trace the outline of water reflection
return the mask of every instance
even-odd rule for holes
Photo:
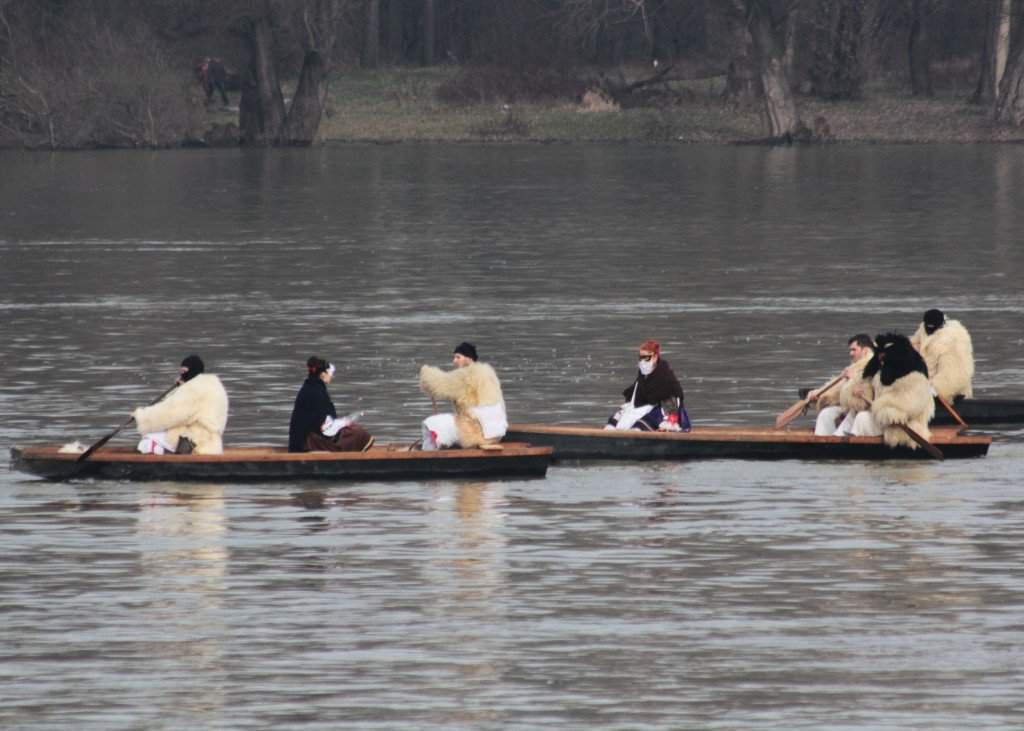
[[[138,517],[139,559],[144,595],[152,598],[138,614],[142,633],[150,637],[145,651],[166,681],[159,705],[167,714],[178,715],[184,710],[201,725],[219,716],[226,703],[224,680],[226,673],[222,638],[226,630],[224,621],[226,581],[230,556],[225,544],[228,527],[224,488],[216,485],[194,485],[183,488],[154,487],[141,493]]]

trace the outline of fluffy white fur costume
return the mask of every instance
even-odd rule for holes
[[[841,384],[838,390],[839,394],[838,403],[844,412],[859,412],[869,410],[869,402],[853,393],[854,389],[859,385],[869,399],[873,398],[873,387],[871,382],[863,379],[863,370],[873,356],[873,351],[868,350],[866,355],[851,365],[851,377]]]
[[[455,418],[461,446],[468,448],[476,447],[481,444],[497,442],[501,437],[486,439],[480,421],[473,413],[474,407],[499,405],[504,412],[504,400],[499,380],[493,368],[485,363],[475,362],[466,366],[447,371],[431,366],[422,366],[420,373],[420,386],[424,393],[434,398],[452,401],[455,409]]]
[[[166,431],[168,442],[175,448],[180,437],[187,437],[195,443],[195,454],[221,454],[223,450],[222,438],[226,425],[228,413],[228,396],[219,378],[211,374],[201,374],[179,386],[163,401],[148,407],[137,408],[133,413],[140,435]]]
[[[875,423],[882,431],[883,440],[889,447],[906,446],[916,450],[918,446],[898,425],[903,423],[928,441],[931,435],[928,425],[934,415],[934,401],[928,379],[922,373],[914,371],[896,380],[888,386],[881,384],[880,373],[874,376],[872,384],[875,396],[870,412]]]
[[[972,342],[969,333],[959,321],[947,319],[943,326],[930,335],[925,332],[923,322],[911,338],[911,343],[921,354],[927,365],[931,382],[937,393],[950,402],[957,396],[962,395],[968,398],[972,396],[972,381],[974,373],[974,362]]]

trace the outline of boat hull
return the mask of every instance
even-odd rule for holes
[[[245,447],[226,449],[222,455],[143,455],[126,448],[100,449],[80,464],[76,453],[60,453],[55,446],[16,447],[11,449],[11,468],[53,480],[86,479],[199,481],[278,481],[325,478],[339,480],[396,480],[453,478],[544,477],[552,456],[552,448],[520,444],[506,444],[499,450],[463,449],[432,451],[410,451],[396,447],[381,446],[362,453],[346,452],[288,453],[285,449],[268,447]]]
[[[1024,399],[982,398],[961,399],[952,404],[954,408],[969,426],[981,425],[989,426],[998,425],[1015,425],[1024,424]],[[932,424],[939,426],[952,425],[957,423],[955,419],[937,399],[935,405],[935,414]],[[800,398],[805,398],[809,390],[805,388],[799,390]]]
[[[818,437],[809,431],[783,431],[765,428],[699,427],[688,433],[639,432],[635,431],[622,432],[597,428],[524,424],[509,426],[508,438],[553,447],[555,460],[670,460],[715,459],[772,460],[794,459],[813,460],[854,460],[933,459],[923,449],[891,448],[883,444],[880,437]],[[986,455],[992,438],[984,435],[957,435],[953,429],[938,429],[933,431],[931,442],[942,451],[944,457],[954,459],[980,457]]]

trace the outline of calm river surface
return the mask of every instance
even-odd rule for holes
[[[282,442],[307,355],[320,354],[339,365],[331,392],[341,411],[359,408],[378,439],[412,441],[431,406],[415,385],[420,363],[447,364],[454,344],[470,339],[501,374],[512,421],[602,423],[633,376],[637,344],[655,337],[685,385],[690,416],[703,424],[769,424],[804,386],[821,384],[844,364],[848,334],[913,330],[925,309],[938,306],[966,324],[975,339],[978,393],[1024,399],[1024,146],[760,148],[398,145],[287,150],[0,155],[0,729],[381,729],[1020,729],[1024,716],[1024,430],[1003,431],[984,460],[892,464],[720,461],[552,467],[544,481],[230,484],[46,483],[9,470],[6,454],[13,444],[95,440],[171,384],[182,356],[197,351],[228,386],[232,408],[226,442]]]

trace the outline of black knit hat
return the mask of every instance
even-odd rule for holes
[[[204,372],[205,367],[203,362],[198,355],[193,354],[188,356],[181,362],[181,366],[187,369],[185,373],[181,376],[182,381],[188,381]]]
[[[454,353],[462,355],[476,361],[478,360],[477,350],[473,344],[466,342],[462,342],[454,349]]]
[[[938,309],[930,309],[924,313],[923,320],[925,331],[929,334],[933,333],[944,325],[945,321],[944,313]]]

